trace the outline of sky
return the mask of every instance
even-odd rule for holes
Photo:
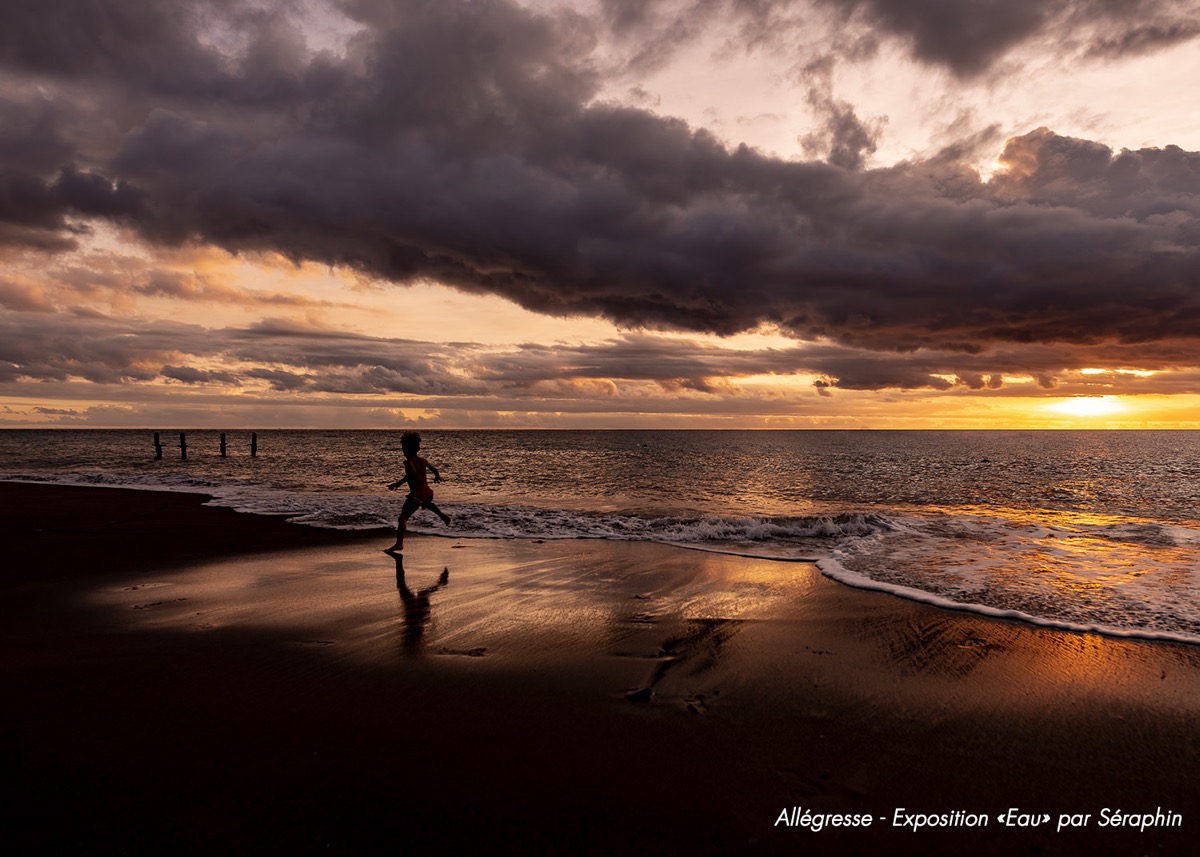
[[[0,5],[0,427],[284,428],[1200,428],[1200,0],[99,0],[13,0]]]

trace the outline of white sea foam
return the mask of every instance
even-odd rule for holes
[[[1193,644],[1200,644],[1200,633],[1161,631],[1140,627],[1117,626],[1093,622],[1073,622],[1016,610],[993,607],[986,604],[955,600],[912,587],[878,581],[848,569],[832,557],[816,560],[817,567],[827,576],[844,584],[858,588],[887,593],[910,600],[943,608],[972,613],[993,618],[1018,621],[1053,629],[1097,633],[1108,636]]]
[[[1200,531],[1188,527],[1102,515],[1060,512],[977,508],[952,512],[929,510],[923,515],[898,516],[891,529],[840,544],[818,564],[825,574],[844,583],[998,617],[1022,619],[1051,627],[1174,641],[1200,642],[1200,563],[1196,551]]]

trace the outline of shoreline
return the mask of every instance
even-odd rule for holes
[[[228,507],[207,505],[213,495],[198,491],[11,481],[0,481],[0,502],[11,511],[4,532],[9,542],[14,537],[60,553],[56,568],[58,575],[77,573],[92,574],[150,563],[193,562],[217,555],[234,555],[257,551],[390,538],[391,528],[339,530],[289,522],[286,515],[264,515],[240,512]],[[1083,624],[1066,620],[1049,619],[1020,611],[955,601],[916,588],[872,580],[841,566],[836,560],[747,553],[693,544],[647,542],[700,553],[774,562],[812,564],[829,580],[858,591],[879,593],[939,609],[1071,633],[1096,634],[1110,638],[1200,647],[1200,638],[1190,633]],[[90,527],[46,524],[46,518],[87,515]],[[504,541],[503,537],[464,537],[435,533],[413,534],[418,538],[461,539],[471,541]],[[142,509],[147,503],[128,497],[129,492],[155,497],[151,512],[130,513],[123,510],[129,505]],[[174,533],[175,546],[164,545],[165,531]],[[99,502],[102,497],[127,498],[114,503]],[[95,543],[90,545],[75,536],[85,536]],[[579,541],[610,541],[586,538]],[[59,533],[70,537],[60,541]]]
[[[668,853],[839,853],[877,847],[892,853],[1187,854],[1200,811],[1195,723],[1200,721],[1200,654],[1196,647],[1059,631],[933,607],[837,583],[808,566],[622,542],[488,542],[414,536],[401,566],[381,552],[387,534],[323,531],[203,505],[199,495],[0,483],[7,509],[3,531],[16,560],[5,573],[3,680],[16,700],[3,715],[5,794],[18,819],[13,839],[29,853],[140,853],[275,850],[291,853],[501,847],[556,853],[618,853],[646,847]],[[889,821],[901,807],[909,814],[984,813],[989,827],[896,828]],[[1182,827],[1099,828],[1101,809],[1150,812],[1180,812]],[[1086,828],[1000,827],[996,817],[1009,810],[1092,816]],[[776,821],[796,806],[814,813],[871,815],[872,827],[812,829]]]

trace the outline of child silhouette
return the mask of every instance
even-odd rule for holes
[[[388,485],[389,490],[395,490],[407,483],[410,491],[404,502],[398,521],[396,541],[394,545],[384,550],[388,553],[395,553],[402,550],[407,521],[419,508],[431,509],[446,525],[450,524],[450,518],[433,503],[433,492],[428,483],[427,473],[432,473],[435,482],[440,482],[441,478],[438,469],[418,454],[421,442],[420,435],[414,431],[408,431],[401,436],[401,444],[405,457],[404,465],[405,477]]]

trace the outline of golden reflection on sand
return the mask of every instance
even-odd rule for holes
[[[378,647],[399,625],[405,652],[505,652],[557,655],[567,651],[604,651],[650,627],[661,637],[663,624],[713,620],[765,619],[785,615],[810,584],[812,569],[806,564],[767,562],[653,546],[606,543],[601,546],[477,541],[452,546],[435,541],[436,550],[412,549],[408,558],[383,556],[372,548],[356,545],[252,556],[141,576],[96,591],[92,598],[122,624],[143,629],[210,633],[224,629],[266,629],[297,640],[333,640],[342,655],[371,660],[389,655]]]
[[[1130,691],[1194,707],[1200,700],[1200,647],[1145,643],[1055,630],[923,605],[882,593],[856,591],[823,577],[809,564],[754,560],[644,544],[600,542],[464,542],[418,539],[402,563],[358,544],[250,557],[145,575],[93,591],[91,601],[119,626],[134,633],[220,635],[223,640],[255,639],[244,655],[270,669],[300,651],[324,663],[388,669],[447,668],[553,675],[588,694],[693,713],[727,712],[739,697],[808,709],[814,692],[835,708],[869,703],[935,714],[945,706],[1028,711],[1055,704],[1066,685],[1082,699],[1099,699]],[[1065,578],[1055,586],[1086,585]]]

